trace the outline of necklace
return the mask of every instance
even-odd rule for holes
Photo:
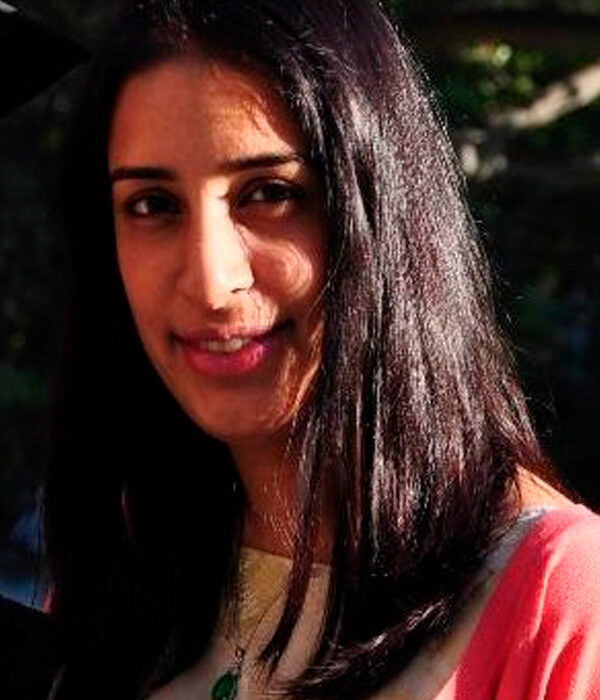
[[[273,570],[272,566],[257,566],[258,558],[242,567],[242,604],[246,613],[250,613],[251,630],[244,644],[240,640],[242,632],[239,617],[239,609],[235,609],[235,650],[233,656],[233,660],[227,669],[217,677],[212,687],[210,696],[211,700],[235,700],[238,696],[243,665],[248,651],[261,625],[280,599],[285,589],[285,581],[287,577],[280,576],[284,571],[277,572]],[[282,581],[282,585],[278,586],[274,596],[272,593],[266,605],[264,605],[264,589],[267,582],[272,585],[273,579]],[[251,583],[258,584],[258,597],[251,589]],[[256,612],[257,604],[261,609],[257,619]],[[263,605],[260,605],[260,598],[263,598]]]
[[[237,646],[235,653],[234,662],[229,669],[218,677],[211,691],[211,700],[233,700],[237,697],[242,666],[246,651],[243,647]]]

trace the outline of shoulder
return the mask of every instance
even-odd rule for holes
[[[565,613],[589,608],[593,602],[598,604],[598,617],[600,621],[600,517],[581,505],[569,505],[544,512],[525,535],[503,574],[499,587],[523,589],[524,596],[548,607],[559,606]]]
[[[547,698],[551,700],[600,698],[600,539],[600,518],[583,506],[570,504],[539,513],[508,562],[486,607],[461,665],[459,683],[485,685],[493,697],[528,700]],[[475,693],[474,697],[490,697]]]
[[[536,612],[538,623],[553,621],[558,625],[572,624],[576,619],[581,618],[581,623],[594,621],[600,627],[600,517],[581,505],[570,505],[548,509],[542,508],[539,512],[529,511],[532,522],[507,564],[499,579],[496,590],[488,606],[489,611],[500,610],[509,603],[512,609],[517,605],[524,606],[530,613]]]
[[[520,519],[529,516],[532,523],[526,531],[504,571],[499,587],[520,592],[531,603],[535,602],[550,611],[557,607],[565,614],[589,609],[592,601],[600,602],[600,517],[582,505],[575,504],[530,473],[520,481],[525,510]],[[598,616],[600,620],[600,604],[598,604]]]
[[[576,504],[536,475],[524,469],[519,469],[519,497],[522,511],[520,520],[530,523],[508,563],[500,580],[499,591],[510,589],[513,595],[518,591],[532,604],[534,600],[550,609],[555,605],[575,611],[580,605],[585,606],[587,601],[600,594],[600,517],[582,505]]]

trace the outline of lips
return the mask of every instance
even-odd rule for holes
[[[282,324],[267,330],[239,331],[225,329],[215,332],[205,332],[185,334],[176,337],[185,361],[194,372],[211,377],[233,377],[247,374],[259,369],[275,351],[282,334],[288,324]]]

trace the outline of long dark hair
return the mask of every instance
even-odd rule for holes
[[[45,532],[53,586],[52,613],[62,637],[65,672],[58,697],[141,697],[194,663],[208,647],[224,592],[233,584],[244,495],[227,449],[192,424],[158,380],[142,350],[127,307],[116,264],[107,167],[107,138],[111,113],[120,87],[129,76],[165,59],[187,53],[261,71],[283,97],[300,125],[323,184],[329,228],[329,278],[324,294],[326,324],[322,363],[310,404],[301,414],[294,435],[302,515],[283,617],[262,658],[274,668],[290,638],[303,603],[310,572],[314,531],[326,479],[336,516],[330,590],[321,639],[307,670],[289,689],[296,697],[365,698],[402,670],[429,639],[448,628],[489,548],[512,516],[509,495],[515,485],[517,464],[538,468],[545,463],[529,421],[525,402],[494,320],[487,266],[463,198],[461,181],[447,137],[431,105],[421,74],[394,28],[375,2],[364,0],[137,0],[122,16],[94,67],[73,136],[66,181],[66,225],[71,266],[72,300],[45,496]]]

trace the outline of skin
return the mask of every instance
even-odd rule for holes
[[[191,56],[160,64],[131,77],[122,88],[113,115],[108,152],[119,268],[140,338],[157,372],[185,411],[204,431],[228,444],[248,494],[250,506],[244,537],[246,544],[277,553],[290,554],[294,520],[295,483],[292,465],[285,457],[290,428],[301,405],[307,401],[319,363],[323,321],[319,301],[325,281],[326,225],[318,177],[306,161],[305,144],[286,107],[262,76],[220,64],[206,64]],[[266,359],[255,368],[239,376],[209,376],[192,368],[184,353],[189,336],[238,337],[269,328],[280,328]],[[326,536],[321,536],[318,552],[326,549]]]

